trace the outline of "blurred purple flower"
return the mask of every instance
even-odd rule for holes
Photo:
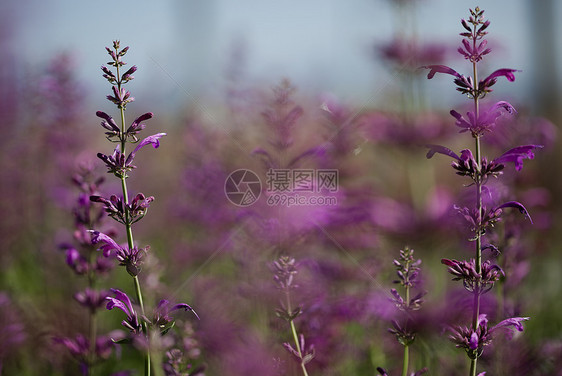
[[[90,341],[83,334],[78,334],[75,338],[61,337],[54,337],[53,341],[66,347],[72,357],[73,357],[80,362],[80,370],[84,376],[88,374],[88,365],[90,361]],[[100,336],[96,338],[95,351],[95,356],[99,359],[108,359],[115,348],[115,343],[114,341],[122,338],[122,332],[111,332],[111,336]]]
[[[75,300],[83,306],[90,309],[92,313],[98,309],[102,307],[106,300],[109,295],[109,291],[104,290],[100,291],[89,288],[86,288],[84,291],[78,292],[74,296]]]
[[[434,62],[443,61],[446,53],[446,48],[441,43],[431,42],[423,44],[415,40],[409,40],[399,37],[381,45],[377,48],[380,54],[383,58],[396,65],[402,69],[406,68],[413,71],[421,64],[426,64]]]
[[[475,113],[472,111],[467,112],[467,116],[468,120],[455,110],[450,111],[451,115],[458,120],[454,123],[461,128],[461,133],[470,131],[473,137],[482,136],[485,132],[490,131],[495,124],[497,119],[502,115],[501,109],[505,110],[507,113],[512,114],[516,112],[513,106],[507,102],[503,101],[499,101],[486,110],[481,111],[476,119]]]
[[[426,367],[423,368],[415,372],[410,374],[410,376],[420,376],[429,371],[428,370]],[[379,371],[380,376],[389,376],[387,372],[384,368],[378,367],[377,368],[378,373]],[[477,375],[480,376],[482,375]]]
[[[196,312],[194,311],[192,307],[185,303],[180,303],[170,307],[170,303],[167,299],[162,299],[157,306],[154,311],[153,315],[152,320],[144,317],[145,321],[149,322],[153,325],[161,329],[165,329],[168,324],[174,320],[169,316],[171,312],[182,309],[186,311],[190,311],[196,316],[198,320],[200,319]]]

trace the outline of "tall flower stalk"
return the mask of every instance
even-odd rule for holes
[[[410,347],[416,338],[415,319],[415,311],[418,311],[423,303],[424,291],[419,291],[412,297],[414,290],[420,283],[419,276],[421,259],[414,259],[414,250],[407,247],[399,252],[400,257],[393,261],[398,278],[393,282],[403,287],[402,295],[397,289],[391,289],[392,301],[399,311],[400,315],[397,319],[392,320],[393,328],[388,329],[389,332],[395,335],[397,340],[403,347],[403,363],[401,375],[408,376],[410,353]],[[428,371],[425,367],[410,375],[419,376]],[[381,376],[387,376],[387,371],[380,367],[377,370]]]
[[[108,100],[118,107],[120,119],[120,126],[105,112],[99,111],[95,114],[103,120],[101,123],[108,140],[118,144],[110,156],[98,152],[97,156],[106,164],[107,170],[121,180],[122,196],[113,195],[108,198],[95,195],[90,196],[91,201],[101,203],[108,215],[125,227],[127,246],[121,246],[106,234],[92,230],[92,242],[101,244],[100,249],[106,257],[114,256],[127,271],[132,278],[136,298],[140,312],[139,314],[126,292],[115,289],[111,290],[115,297],[107,297],[107,309],[119,308],[128,316],[121,322],[146,351],[144,365],[144,376],[150,376],[152,367],[158,375],[162,372],[160,365],[151,366],[151,338],[156,330],[162,335],[166,334],[174,324],[168,313],[179,309],[192,310],[190,306],[184,303],[177,304],[169,308],[169,302],[163,299],[154,310],[153,318],[147,318],[139,277],[144,257],[149,247],[141,248],[135,245],[132,229],[132,225],[142,219],[146,214],[154,197],[138,193],[130,200],[127,185],[128,172],[137,167],[132,164],[137,152],[146,145],[151,145],[155,148],[159,147],[159,140],[166,133],[160,133],[149,136],[140,141],[136,135],[146,127],[142,122],[154,117],[152,113],[146,113],[138,117],[126,129],[125,112],[127,104],[135,100],[123,86],[133,79],[137,68],[135,65],[123,73],[122,69],[126,64],[122,59],[130,47],[120,48],[119,41],[113,41],[113,48],[106,48],[112,60],[107,64],[115,68],[115,72],[102,65],[103,76],[112,84],[112,95],[107,96]],[[127,155],[127,144],[139,144]]]
[[[291,291],[298,286],[294,283],[294,277],[297,273],[297,264],[294,258],[287,256],[282,256],[273,263],[274,280],[278,288],[282,291],[284,298],[280,303],[280,307],[276,311],[277,315],[289,323],[293,341],[293,344],[287,342],[283,344],[285,348],[299,364],[302,371],[303,376],[308,376],[308,372],[306,366],[314,357],[315,351],[313,346],[306,347],[305,339],[303,334],[298,334],[294,321],[302,312],[302,308],[298,306],[294,308],[291,301]]]
[[[79,304],[88,309],[88,328],[89,334],[88,339],[80,334],[73,338],[55,337],[55,342],[66,346],[70,353],[79,361],[82,374],[90,376],[94,374],[94,368],[102,359],[106,359],[111,354],[114,343],[106,336],[98,336],[97,329],[97,318],[98,310],[102,307],[109,292],[96,289],[99,277],[106,274],[112,269],[113,265],[110,261],[96,253],[96,247],[92,241],[87,229],[99,228],[104,218],[104,212],[93,207],[89,199],[90,195],[98,194],[99,187],[104,179],[95,177],[91,168],[84,165],[72,177],[73,184],[80,189],[80,193],[73,208],[75,222],[74,243],[65,243],[60,246],[65,252],[66,262],[76,275],[86,277],[87,281],[86,289],[75,294],[74,298]]]
[[[456,125],[461,128],[460,132],[469,132],[474,140],[474,153],[469,149],[462,150],[460,156],[451,150],[440,145],[431,145],[427,157],[431,158],[436,152],[453,158],[452,166],[458,175],[471,177],[475,192],[475,201],[473,209],[456,207],[460,214],[467,220],[474,235],[470,240],[475,243],[475,258],[468,261],[462,261],[443,259],[442,263],[446,265],[454,280],[462,280],[465,288],[473,294],[473,302],[471,328],[459,327],[453,328],[452,340],[461,348],[465,349],[470,360],[470,376],[476,376],[478,358],[482,355],[483,347],[491,342],[491,334],[498,328],[513,326],[518,330],[523,330],[521,322],[529,319],[521,317],[509,318],[489,329],[487,325],[488,320],[485,314],[481,314],[480,303],[481,296],[492,288],[494,284],[505,273],[498,265],[492,264],[490,260],[482,261],[482,252],[487,249],[498,250],[494,244],[484,244],[484,237],[487,230],[500,220],[504,209],[509,207],[517,209],[531,220],[528,212],[522,204],[516,201],[509,201],[488,210],[483,203],[483,189],[492,194],[485,186],[489,177],[499,177],[507,162],[513,162],[517,171],[522,168],[523,160],[533,158],[535,149],[543,146],[537,145],[524,145],[509,150],[499,157],[489,162],[482,154],[481,139],[487,133],[492,131],[498,118],[505,112],[515,113],[514,107],[506,101],[498,102],[482,111],[480,100],[492,91],[491,87],[496,83],[499,77],[506,77],[508,81],[514,81],[517,70],[504,68],[495,71],[484,79],[479,80],[478,63],[491,52],[484,37],[490,24],[483,16],[484,11],[477,7],[470,11],[469,20],[461,20],[461,24],[465,30],[460,35],[464,37],[458,51],[472,66],[472,76],[465,76],[445,65],[431,65],[424,67],[430,70],[428,76],[430,80],[437,72],[452,75],[458,91],[468,96],[473,102],[473,110],[466,113],[466,117],[453,109],[450,113],[456,120]]]

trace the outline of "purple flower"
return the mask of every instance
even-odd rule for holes
[[[427,158],[431,158],[437,153],[449,156],[455,160],[452,165],[458,175],[471,177],[476,183],[476,179],[480,179],[484,184],[488,176],[497,176],[501,174],[506,162],[513,162],[517,171],[522,169],[524,159],[534,159],[533,149],[542,148],[542,145],[524,145],[513,148],[507,151],[499,157],[489,162],[484,156],[482,159],[480,169],[470,149],[462,150],[460,156],[451,150],[443,146],[437,145],[426,145],[429,149],[426,156]]]
[[[66,249],[66,261],[67,265],[71,267],[77,275],[83,275],[87,273],[89,269],[89,264],[87,260],[72,246],[68,246]]]
[[[292,289],[297,287],[297,285],[293,284],[293,280],[298,271],[297,270],[298,264],[294,258],[287,256],[281,256],[279,259],[274,261],[271,267],[274,273],[274,280],[279,289],[286,290]]]
[[[105,243],[98,249],[102,251],[105,257],[110,257],[111,251],[115,251],[115,255],[121,266],[125,266],[128,273],[132,276],[137,276],[140,272],[143,259],[149,248],[148,246],[140,249],[135,246],[131,249],[119,246],[115,241],[105,234],[97,231],[91,231],[92,235],[92,242],[97,243]]]
[[[113,72],[105,66],[102,65],[101,68],[104,73],[103,76],[105,78],[109,81],[110,85],[111,83],[112,85],[117,83],[117,79]]]
[[[146,126],[140,122],[150,119],[154,116],[152,112],[150,112],[142,115],[138,117],[134,120],[129,128],[125,132],[127,137],[131,137],[133,140],[133,142],[138,142],[138,137],[137,139],[136,134],[145,128]]]
[[[443,65],[429,65],[427,66],[422,66],[422,68],[429,69],[430,69],[430,71],[427,76],[428,79],[432,79],[436,73],[440,73],[452,75],[460,79],[461,75],[453,69],[447,66]]]
[[[110,290],[115,294],[115,298],[111,297],[107,297],[106,299],[108,302],[106,308],[111,311],[114,308],[118,308],[122,310],[126,315],[126,319],[122,321],[122,325],[129,329],[129,330],[135,334],[141,333],[141,325],[138,319],[136,311],[135,311],[129,298],[125,293],[119,290],[115,289]]]
[[[481,212],[479,214],[477,209],[470,209],[466,207],[461,208],[455,205],[454,208],[464,217],[471,227],[471,231],[479,232],[484,235],[485,229],[489,226],[493,226],[497,222],[501,220],[501,216],[503,213],[503,209],[508,207],[517,208],[532,224],[532,220],[526,208],[520,203],[516,201],[510,201],[495,207],[489,210],[487,210],[486,206],[482,206]]]
[[[511,149],[502,154],[501,156],[492,161],[497,164],[502,164],[508,162],[513,162],[517,171],[521,170],[523,166],[523,159],[533,159],[534,155],[533,150],[538,148],[542,148],[542,145],[523,145]]]
[[[465,149],[461,151],[461,155],[459,156],[451,150],[445,147],[438,145],[428,145],[429,149],[430,149],[427,154],[427,158],[432,158],[435,153],[446,155],[451,157],[456,160],[452,162],[452,166],[457,172],[458,175],[464,176],[468,176],[474,180],[475,182],[480,181],[484,184],[489,176],[497,176],[501,174],[504,167],[504,165],[500,163],[496,163],[495,161],[490,162],[489,163],[485,157],[481,159],[481,166],[479,167],[470,149]]]
[[[450,337],[451,340],[456,343],[456,347],[465,349],[468,355],[473,359],[480,356],[482,354],[484,346],[489,345],[492,341],[492,336],[497,329],[509,329],[513,328],[518,331],[523,331],[523,327],[522,322],[530,319],[527,317],[517,317],[505,319],[496,325],[488,329],[488,320],[486,314],[481,314],[478,319],[477,324],[477,329],[475,330],[471,328],[458,326],[451,328],[452,333]],[[510,329],[508,336],[509,337],[514,333]]]
[[[499,101],[492,106],[487,110],[480,112],[478,118],[473,111],[466,112],[467,118],[463,117],[461,114],[454,110],[450,111],[451,115],[458,120],[454,123],[461,128],[461,133],[469,131],[472,133],[473,137],[478,137],[483,135],[486,131],[490,131],[495,124],[497,118],[502,115],[501,108],[510,114],[512,114],[516,112],[513,106],[507,102],[503,101]]]
[[[520,203],[516,201],[509,201],[499,206],[492,210],[496,213],[498,213],[497,216],[501,215],[501,209],[509,207],[518,209],[522,215],[523,214],[531,223],[532,224],[533,223],[529,213],[525,207]]]
[[[96,116],[101,117],[99,118],[105,119],[101,122],[101,126],[107,130],[106,135],[108,140],[112,141],[116,138],[120,138],[120,129],[117,125],[113,118],[104,112],[100,111],[96,111]]]
[[[160,144],[159,139],[166,135],[166,133],[157,133],[159,134],[152,135],[147,137],[140,142],[137,146],[130,154],[127,159],[132,161],[137,152],[143,147],[147,145],[152,144],[155,149],[159,147]]]
[[[170,302],[165,299],[161,299],[157,307],[155,308],[152,320],[145,318],[146,321],[151,323],[155,326],[160,328],[161,330],[165,330],[169,323],[173,321],[173,319],[169,315],[171,312],[182,309],[186,311],[192,311],[199,321],[200,319],[199,317],[192,307],[185,303],[180,303],[170,307]]]
[[[127,177],[126,172],[130,171],[137,166],[132,165],[132,159],[130,158],[125,159],[125,155],[121,151],[121,146],[117,145],[112,154],[108,156],[102,153],[97,153],[97,157],[101,159],[106,165],[108,169],[108,173],[112,173],[119,178]]]
[[[458,48],[458,52],[464,56],[468,60],[472,62],[477,62],[481,60],[483,56],[491,52],[492,49],[486,48],[487,44],[487,40],[483,40],[477,45],[474,43],[470,43],[470,41],[466,39],[462,39],[462,46]]]
[[[116,85],[112,86],[113,95],[109,95],[108,94],[107,99],[112,102],[118,106],[118,108],[125,108],[127,103],[133,102],[134,98],[130,96],[130,92],[124,88],[123,87],[119,88]]]
[[[134,79],[134,76],[132,76],[133,73],[137,71],[137,66],[133,66],[123,74],[121,78],[121,82],[124,83]]]
[[[299,364],[305,365],[313,359],[315,355],[315,350],[314,345],[306,346],[304,335],[300,334],[299,337],[299,347],[301,351],[300,353],[288,342],[283,343],[284,348],[290,353]]]
[[[83,374],[87,376],[88,364],[90,361],[90,341],[83,334],[78,334],[75,338],[61,337],[54,337],[53,342],[63,345],[70,352],[71,356],[80,362],[80,368]],[[95,351],[95,355],[100,359],[107,359],[110,357],[115,345],[114,339],[122,337],[121,333],[111,333],[114,334],[113,339],[108,336],[99,336],[96,338]]]
[[[90,196],[90,201],[97,202],[104,204],[104,208],[107,214],[115,220],[123,224],[128,225],[134,224],[143,218],[146,214],[151,203],[154,199],[154,196],[145,197],[142,193],[138,193],[135,197],[128,205],[124,204],[123,200],[115,195],[113,195],[108,199],[96,195]]]
[[[467,261],[461,261],[445,259],[441,259],[441,263],[448,266],[448,272],[453,275],[453,281],[462,280],[464,286],[468,291],[473,292],[475,291],[481,294],[485,293],[491,289],[496,281],[505,275],[502,269],[497,265],[493,264],[488,260],[481,264],[481,274],[477,273],[474,259]]]
[[[495,71],[491,74],[479,82],[479,91],[492,92],[488,88],[492,86],[497,82],[498,77],[504,76],[510,82],[515,81],[515,77],[514,72],[519,72],[519,70],[507,68],[503,68]]]
[[[107,297],[109,296],[109,292],[104,290],[100,291],[94,290],[90,288],[86,288],[84,291],[76,293],[74,296],[75,300],[79,302],[83,306],[89,308],[91,312],[95,312],[98,309],[103,306]]]

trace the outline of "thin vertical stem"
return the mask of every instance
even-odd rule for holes
[[[134,245],[134,241],[132,231],[132,227],[130,223],[128,210],[126,209],[129,203],[128,192],[125,174],[121,178],[121,183],[123,195],[123,201],[125,209],[125,222],[127,241],[129,249],[133,249]],[[144,375],[146,376],[150,376],[151,372],[151,364],[150,343],[147,324],[143,321],[142,324],[142,329],[149,342],[145,358]],[[121,105],[119,106],[121,121],[121,153],[125,156],[126,147],[125,124],[125,108]],[[142,293],[139,280],[137,276],[134,276],[133,279],[136,296],[143,315],[145,315],[145,312]],[[117,82],[118,90],[120,93],[121,87],[121,80],[119,64],[116,64],[117,76]],[[118,52],[116,48],[116,53]]]
[[[473,358],[475,359],[471,359],[470,368],[470,376],[476,376],[477,374],[476,367],[477,369],[477,358]]]
[[[291,330],[293,337],[293,339],[295,343],[297,352],[301,361],[300,365],[304,376],[308,376],[308,374],[304,362],[302,361],[303,357],[302,349],[301,349],[299,340],[295,325],[294,324],[294,320],[292,319],[291,318],[290,323]],[[292,311],[289,291],[287,289],[286,294],[287,306],[287,310],[290,314]]]
[[[480,275],[482,271],[481,268],[482,256],[481,252],[482,248],[481,238],[482,210],[482,198],[481,159],[482,159],[481,154],[480,135],[475,135],[475,156],[477,163],[477,173],[475,177],[476,195],[476,205],[478,222],[476,227],[475,242],[475,265],[477,274]],[[480,307],[480,285],[477,283],[474,287],[473,316],[472,323],[472,327],[475,332],[478,330],[478,322]],[[479,94],[477,64],[474,60],[473,65],[473,74],[474,90],[473,94],[474,102],[474,111],[475,119],[478,119],[479,115]],[[473,359],[471,359],[470,368],[470,376],[476,376],[477,368],[477,356]],[[476,25],[473,41],[474,45],[476,45]]]
[[[407,345],[404,346],[403,363],[402,376],[406,376],[408,375],[409,359],[409,346]]]
[[[408,372],[409,364],[409,345],[404,345],[403,363],[402,376],[407,376]],[[410,291],[409,278],[406,282],[405,287],[405,292],[406,312],[409,313],[410,303]],[[409,271],[410,267],[410,262],[408,261],[407,260],[406,267]],[[409,272],[408,273],[409,276]]]

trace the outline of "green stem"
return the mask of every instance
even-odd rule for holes
[[[403,363],[402,376],[407,376],[409,365],[409,345],[405,344],[404,347]],[[410,285],[409,287],[409,282],[405,284],[405,299],[407,312],[409,312],[410,298]],[[410,263],[411,262],[407,261],[406,267],[409,271],[410,267]]]
[[[402,376],[407,376],[408,372],[409,362],[409,346],[405,344],[404,348],[403,363]]]
[[[304,376],[308,376],[308,374],[304,362],[302,362],[303,356],[303,355],[295,325],[294,324],[294,320],[290,319],[290,324],[291,330],[299,358],[301,359],[301,363],[300,363],[302,371]],[[290,315],[292,311],[289,292],[287,291],[286,290],[287,309],[289,313]]]
[[[482,243],[481,237],[482,231],[481,227],[482,207],[482,197],[481,156],[480,135],[475,135],[475,158],[477,162],[477,168],[478,170],[475,177],[477,215],[479,219],[476,227],[475,258],[475,266],[477,275],[481,275],[482,271],[481,265],[482,261],[482,253],[481,255]],[[474,332],[478,331],[478,320],[480,312],[480,285],[478,282],[474,288],[473,316],[472,325]],[[478,119],[479,113],[479,105],[478,78],[476,62],[473,62],[474,102],[474,110],[475,118]],[[470,376],[476,376],[477,368],[477,356],[473,359],[471,359]]]
[[[476,370],[477,366],[477,358],[473,359],[471,359],[470,368],[470,376],[476,376],[477,372]]]
[[[127,207],[129,203],[128,192],[126,181],[126,176],[121,176],[121,183],[123,195],[123,200],[125,211],[125,224],[128,247],[132,250],[134,246],[134,241]],[[150,376],[151,372],[151,364],[150,341],[147,324],[143,321],[142,324],[142,329],[149,342],[145,358],[144,375],[146,376]],[[123,106],[119,106],[121,121],[121,153],[125,155],[126,148],[125,125],[125,110]],[[136,296],[138,302],[143,316],[145,312],[142,293],[138,276],[134,276],[133,278]],[[119,64],[116,64],[117,76],[117,81],[118,91],[121,91],[121,82]]]

